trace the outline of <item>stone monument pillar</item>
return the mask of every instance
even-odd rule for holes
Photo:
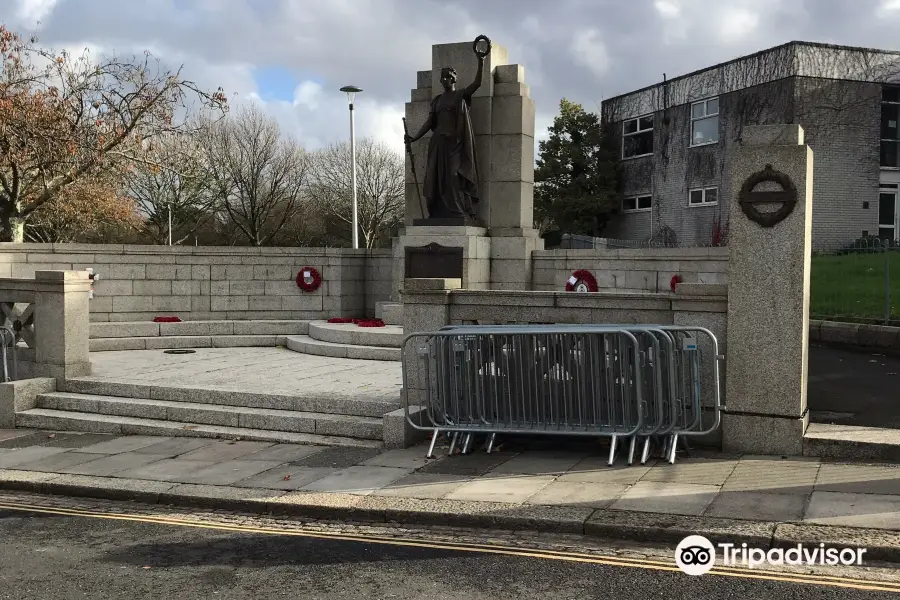
[[[460,279],[464,289],[529,289],[531,285],[531,251],[543,248],[543,241],[533,227],[534,136],[534,105],[524,81],[524,67],[507,64],[508,54],[505,48],[492,43],[485,57],[481,86],[472,95],[470,113],[475,144],[479,199],[474,220],[457,223],[436,222],[428,219],[423,186],[426,173],[430,133],[412,144],[412,160],[406,156],[406,202],[405,229],[394,243],[395,269],[393,275],[393,295],[396,300],[406,278],[441,278]],[[477,65],[472,42],[434,45],[432,49],[432,70],[418,72],[417,84],[406,107],[406,118],[411,135],[427,120],[433,98],[442,92],[440,77],[442,68],[453,67],[463,88],[476,77]]]
[[[723,417],[723,450],[744,453],[801,455],[803,438],[808,422],[807,399],[807,371],[813,176],[813,152],[804,142],[802,128],[797,125],[768,125],[745,128],[741,144],[729,161],[730,180],[734,193],[730,204],[729,225],[728,314],[725,388],[727,412]]]

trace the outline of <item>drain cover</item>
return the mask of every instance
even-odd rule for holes
[[[190,349],[173,349],[169,350],[164,350],[163,352],[167,354],[189,354],[194,353],[197,351]]]

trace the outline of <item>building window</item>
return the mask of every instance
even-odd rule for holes
[[[894,190],[892,191],[881,191],[879,195],[879,230],[878,237],[882,239],[893,240],[897,239],[898,206],[897,199],[898,192]]]
[[[652,198],[649,194],[645,196],[636,196],[623,198],[622,203],[622,212],[637,212],[650,210],[652,205]]]
[[[712,98],[691,104],[691,145],[695,146],[709,144],[718,142],[719,138],[719,98]]]
[[[689,206],[707,206],[717,204],[717,187],[711,187],[709,188],[698,188],[689,190]]]
[[[632,158],[640,156],[651,155],[653,152],[653,129],[654,119],[653,114],[632,119],[623,122],[623,158]]]
[[[898,125],[900,121],[900,87],[894,86],[883,86],[882,91],[881,116],[881,133],[880,166],[888,168],[900,168],[900,129]]]

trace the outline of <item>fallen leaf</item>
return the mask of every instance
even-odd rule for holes
[[[150,566],[144,566],[143,569],[147,570],[153,568]]]
[[[289,473],[287,476],[286,474],[283,478],[284,481],[287,481],[291,479],[291,475]]]
[[[56,434],[49,434],[48,437],[50,439],[54,439],[56,436]]]

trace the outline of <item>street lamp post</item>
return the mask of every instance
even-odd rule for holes
[[[168,245],[172,247],[172,205],[171,200],[168,204]]]
[[[355,139],[354,100],[356,94],[363,91],[362,89],[352,85],[343,87],[339,90],[347,94],[350,114],[351,157],[352,210],[352,241],[354,250],[359,247],[358,234],[358,215],[357,192],[356,158]]]

